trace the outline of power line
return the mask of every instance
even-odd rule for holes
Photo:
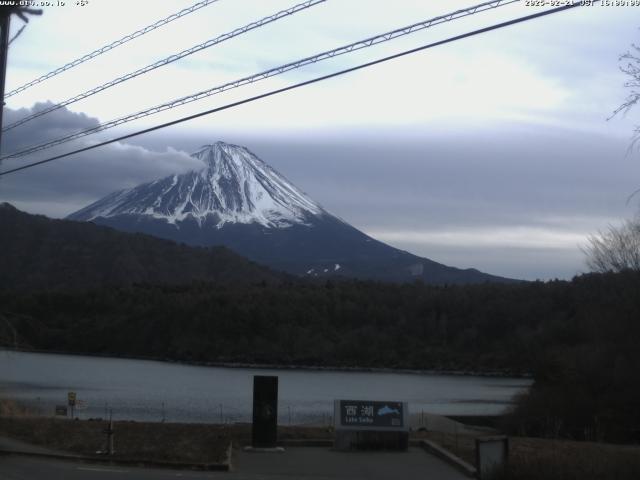
[[[3,132],[11,129],[44,115],[94,95],[109,88],[169,64],[200,51],[228,40],[235,37],[306,9],[326,1],[327,0],[308,0],[289,8],[281,11],[258,20],[246,25],[175,54],[169,56],[151,64],[105,83],[61,102],[34,113],[15,122],[2,128]]]
[[[13,2],[4,2],[10,4],[0,7],[0,27],[1,31],[0,38],[0,128],[3,123],[3,118],[5,101],[5,86],[7,62],[8,52],[10,44],[23,32],[25,25],[9,40],[10,22],[11,16],[15,13],[25,24],[29,22],[28,15],[41,15],[43,10],[19,6]],[[2,133],[0,130],[0,152],[2,143]]]
[[[488,10],[520,1],[521,0],[493,0],[464,9],[459,10],[381,34],[289,63],[218,86],[164,103],[102,124],[95,127],[74,133],[42,144],[29,147],[23,150],[0,157],[0,161],[9,158],[17,158],[105,130],[145,117],[233,89],[284,73],[311,64],[375,45],[437,25]]]
[[[198,118],[282,93],[349,73],[379,64],[408,55],[473,36],[563,11],[581,6],[581,3],[575,3],[518,18],[448,38],[366,63],[312,79],[261,94],[185,117],[99,143],[15,168],[4,172],[0,172],[0,176],[6,175],[94,149],[110,144]]]
[[[5,95],[5,98],[10,97],[76,66],[111,50],[130,41],[191,13],[220,0],[203,0],[191,6],[158,21],[95,50],[60,67],[25,84],[11,91]]]

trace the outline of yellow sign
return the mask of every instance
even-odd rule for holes
[[[70,391],[68,393],[68,402],[69,406],[74,406],[76,402],[76,392]]]

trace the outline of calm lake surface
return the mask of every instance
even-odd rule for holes
[[[440,414],[499,414],[507,408],[514,395],[527,389],[532,382],[526,379],[418,374],[204,367],[151,361],[49,354],[13,352],[0,350],[0,392],[4,398],[14,398],[40,409],[43,414],[53,414],[55,405],[66,405],[68,391],[76,391],[78,399],[86,403],[86,408],[77,411],[79,418],[103,417],[111,408],[115,419],[158,421],[218,423],[221,419],[225,422],[251,421],[253,375],[277,375],[279,379],[279,417],[281,423],[298,423],[329,422],[334,399],[371,399],[408,401],[410,413],[426,412]]]

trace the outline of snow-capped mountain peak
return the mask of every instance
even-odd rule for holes
[[[122,215],[142,215],[164,220],[179,227],[179,222],[191,218],[200,224],[212,222],[220,229],[225,223],[257,224],[270,228],[284,228],[296,224],[306,224],[310,217],[324,214],[325,210],[280,174],[244,147],[219,141],[209,145],[205,145],[191,156],[203,162],[203,169],[167,177],[129,189],[113,193],[73,214],[69,218],[77,220],[92,220],[100,217],[107,218]]]
[[[468,283],[506,280],[473,270],[459,270],[397,249],[372,238],[325,210],[280,174],[244,147],[220,142],[200,147],[192,156],[202,162],[202,167],[184,174],[174,175],[111,194],[67,217],[74,220],[88,221],[127,232],[139,232],[194,246],[225,246],[252,260],[289,273],[317,278],[333,275],[391,281],[413,281],[420,279],[429,283]]]

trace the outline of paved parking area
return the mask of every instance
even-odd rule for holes
[[[396,479],[409,480],[430,478],[440,480],[462,480],[468,478],[444,462],[418,448],[412,448],[407,452],[355,452],[351,453],[335,452],[323,447],[292,447],[281,453],[257,453],[237,452],[234,458],[234,466],[232,472],[199,472],[164,469],[147,469],[118,466],[111,466],[10,455],[0,457],[0,480],[90,480],[94,479],[107,480],[149,480],[173,478],[246,480],[367,480]]]
[[[345,479],[358,480],[399,479],[408,480],[430,478],[441,480],[459,480],[468,478],[446,463],[418,448],[410,448],[408,452],[338,452],[319,447],[287,447],[284,453],[259,453],[239,452],[234,459],[234,471],[246,478],[290,479],[294,478],[307,479]]]

